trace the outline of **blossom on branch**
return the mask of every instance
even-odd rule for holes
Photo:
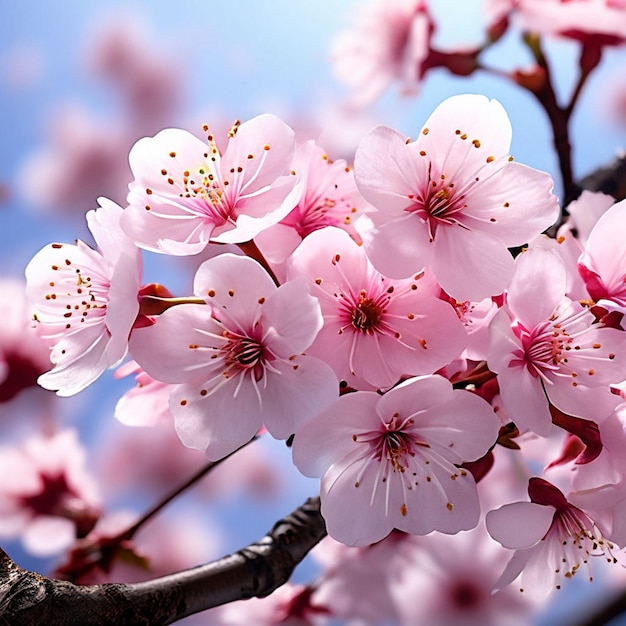
[[[117,364],[125,356],[130,331],[139,311],[138,294],[142,269],[140,252],[122,231],[119,224],[123,210],[110,200],[100,198],[100,208],[87,212],[87,221],[98,247],[96,251],[78,239],[75,245],[54,243],[45,247],[35,255],[26,268],[27,294],[34,308],[40,334],[52,344],[50,357],[53,368],[38,378],[39,385],[47,389],[56,390],[58,396],[68,396],[78,393],[94,381],[108,368]]]
[[[498,102],[479,95],[462,95],[447,99],[433,112],[416,141],[408,141],[398,132],[382,125],[374,129],[361,141],[355,156],[355,177],[361,193],[378,211],[370,215],[373,226],[362,233],[368,255],[376,268],[391,278],[405,278],[430,266],[443,289],[458,300],[478,301],[502,292],[513,274],[513,260],[507,248],[522,245],[553,224],[559,213],[557,198],[551,193],[553,182],[549,175],[512,161],[508,154],[512,133],[506,112]]]
[[[599,323],[589,309],[565,297],[566,277],[564,266],[558,256],[550,251],[535,249],[523,253],[517,260],[516,272],[507,290],[507,303],[495,316],[490,325],[491,340],[488,361],[490,369],[497,373],[502,401],[509,415],[520,429],[528,429],[542,436],[549,434],[552,424],[549,404],[553,405],[567,414],[599,422],[607,418],[622,399],[611,391],[610,385],[620,382],[626,375],[626,333]]]
[[[403,376],[430,374],[447,364],[461,353],[466,343],[465,331],[452,306],[435,297],[440,288],[422,274],[403,280],[391,280],[376,271],[367,258],[363,249],[344,232],[335,228],[327,228],[310,234],[294,252],[288,273],[291,278],[303,275],[310,279],[312,294],[318,297],[324,318],[324,326],[309,350],[310,354],[322,358],[332,366],[338,377],[357,389],[389,388]]]
[[[360,237],[354,225],[356,221],[362,214],[370,212],[374,209],[361,195],[356,186],[353,171],[342,158],[332,162],[321,147],[311,140],[297,146],[293,162],[293,168],[299,180],[299,195],[296,205],[279,223],[264,230],[255,238],[255,242],[260,248],[264,256],[272,265],[275,273],[279,264],[283,264],[304,237],[317,230],[330,226],[343,229],[356,241],[360,241]]]
[[[207,304],[183,304],[172,307],[159,316],[154,325],[135,330],[131,339],[131,353],[143,370],[156,380],[176,384],[170,396],[170,409],[174,416],[177,432],[186,446],[205,450],[210,460],[220,459],[249,440],[264,424],[272,436],[283,439],[293,434],[297,421],[313,415],[332,402],[338,395],[338,381],[329,366],[321,360],[303,354],[313,341],[323,323],[319,303],[311,296],[305,279],[294,280],[277,287],[262,267],[254,260],[228,253],[217,256],[203,263],[196,273],[193,292]]]
[[[330,536],[346,545],[361,546],[379,541],[395,529],[422,536],[436,530],[450,534],[475,527],[478,522],[480,509],[475,482],[471,474],[459,466],[464,462],[480,459],[496,441],[500,423],[490,406],[481,398],[465,390],[454,390],[449,382],[441,376],[433,375],[408,379],[381,396],[375,392],[359,391],[342,396],[334,404],[296,430],[293,448],[293,461],[305,476],[322,477],[321,492],[322,511]]]
[[[520,590],[537,597],[545,597],[553,588],[560,589],[564,578],[571,578],[583,567],[589,580],[593,579],[589,562],[592,556],[601,556],[611,563],[617,562],[614,552],[615,546],[604,537],[592,519],[582,510],[570,503],[559,489],[541,478],[535,477],[530,479],[528,489],[531,501],[510,503],[487,513],[486,522],[489,533],[505,547],[516,551],[496,584],[495,590],[502,589],[520,576]]]
[[[188,255],[200,253],[210,241],[222,243],[241,243],[249,241],[264,229],[278,222],[295,206],[296,198],[293,193],[297,178],[290,171],[295,145],[295,136],[292,129],[275,116],[265,113],[240,125],[236,123],[229,133],[228,146],[222,155],[212,134],[208,135],[208,145],[187,131],[176,129],[164,129],[153,138],[142,138],[130,151],[129,160],[135,178],[131,185],[122,225],[137,245],[152,251],[176,255]]]

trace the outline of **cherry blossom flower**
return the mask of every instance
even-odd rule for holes
[[[361,9],[358,22],[353,29],[342,32],[335,41],[331,53],[331,57],[337,77],[352,89],[354,105],[364,106],[378,98],[395,79],[399,81],[404,92],[414,92],[425,70],[423,65],[428,57],[430,38],[434,27],[424,0],[394,0],[382,2],[378,0]]]
[[[314,601],[329,608],[332,616],[343,623],[354,622],[368,624],[398,623],[399,602],[394,593],[399,577],[416,575],[415,565],[416,557],[426,547],[423,538],[394,530],[381,541],[371,545],[359,547],[350,547],[327,537],[312,550],[311,556],[323,569],[315,583]]]
[[[297,429],[293,446],[293,462],[305,476],[323,476],[321,488],[322,511],[330,536],[346,545],[361,546],[379,541],[394,529],[421,535],[437,530],[450,534],[475,527],[479,518],[480,508],[474,480],[469,472],[459,467],[465,461],[475,460],[483,456],[496,440],[500,423],[487,403],[471,392],[453,389],[449,381],[440,376],[433,375],[409,379],[381,396],[375,392],[359,391],[342,396],[326,410]]]
[[[626,201],[622,201],[615,204],[604,213],[599,219],[589,235],[584,251],[579,260],[579,271],[593,300],[609,300],[625,310],[626,306],[626,249],[622,238],[626,228]]]
[[[211,241],[222,243],[242,243],[250,240],[264,229],[278,222],[295,206],[296,197],[292,192],[297,179],[290,174],[295,142],[294,131],[274,115],[264,114],[239,125],[235,124],[229,133],[229,143],[222,156],[212,134],[208,135],[209,146],[189,132],[178,129],[165,129],[152,138],[143,138],[135,144],[130,153],[129,160],[135,179],[131,184],[128,199],[129,205],[121,224],[138,245],[149,250],[177,255],[197,254]]]
[[[626,4],[619,0],[519,0],[516,5],[517,12],[523,29],[543,34],[554,34],[586,42],[593,42],[602,45],[618,45],[626,42]]]
[[[277,265],[283,263],[305,236],[328,225],[346,230],[355,241],[360,241],[360,237],[353,225],[360,215],[372,211],[373,207],[362,198],[355,184],[353,172],[343,159],[331,161],[323,149],[311,139],[297,147],[293,163],[293,168],[299,179],[300,196],[296,205],[280,223],[261,232],[255,239],[264,256],[272,265],[273,272],[277,272]]]
[[[536,597],[545,597],[553,588],[560,589],[564,578],[571,578],[585,565],[589,581],[593,580],[589,563],[592,556],[600,556],[611,562],[617,562],[614,554],[615,546],[604,537],[592,519],[582,510],[570,503],[559,489],[541,478],[535,477],[530,479],[528,489],[531,502],[517,502],[508,504],[487,513],[486,522],[489,534],[505,547],[516,551],[495,586],[495,591],[504,588],[520,576],[520,590]]]
[[[419,275],[400,281],[388,279],[373,268],[362,249],[344,232],[335,228],[325,228],[309,235],[293,254],[288,273],[290,277],[304,275],[310,279],[312,294],[319,298],[325,324],[307,353],[323,359],[332,366],[338,377],[346,381],[350,387],[361,389],[389,388],[403,376],[429,374],[444,366],[460,354],[466,343],[466,334],[452,307],[433,295],[439,286]]]
[[[100,198],[100,208],[87,212],[87,221],[98,247],[96,251],[78,239],[75,245],[55,243],[48,245],[36,254],[26,268],[27,295],[34,307],[40,333],[52,343],[50,358],[54,367],[38,379],[39,384],[46,389],[56,390],[58,396],[68,396],[78,393],[94,381],[108,368],[118,363],[125,355],[130,331],[139,310],[137,295],[140,283],[142,266],[140,252],[120,229],[119,223],[123,210],[110,200]]]
[[[32,326],[32,316],[29,303],[25,295],[25,284],[20,279],[4,278],[0,281],[0,290],[3,296],[0,306],[0,317],[2,321],[0,328],[0,402],[11,400],[23,389],[36,385],[38,376],[50,368],[49,346],[38,334]]]
[[[397,572],[389,585],[399,616],[397,623],[401,626],[413,626],[420,624],[431,626],[526,626],[532,622],[533,600],[511,588],[502,589],[498,594],[491,594],[499,573],[505,565],[510,553],[492,540],[482,523],[473,530],[455,535],[433,534],[420,544],[420,549],[413,551],[413,563]]]
[[[622,404],[612,415],[598,426],[602,444],[602,448],[599,455],[589,463],[576,465],[571,477],[571,491],[566,495],[569,501],[589,513],[607,538],[621,546],[626,545],[626,465],[623,451],[626,444],[626,404]]]
[[[195,276],[194,292],[208,304],[183,304],[170,308],[158,317],[155,325],[135,330],[131,339],[131,352],[142,368],[155,379],[176,385],[170,397],[170,409],[174,416],[178,434],[185,445],[204,450],[212,461],[221,458],[247,441],[265,424],[272,437],[286,438],[294,432],[296,421],[311,416],[332,402],[338,395],[338,382],[330,367],[321,360],[302,354],[311,344],[323,323],[318,301],[311,296],[305,279],[294,280],[277,287],[260,265],[251,259],[229,253],[212,258],[202,264]]]
[[[55,111],[51,117],[45,143],[34,150],[21,164],[17,182],[20,192],[29,206],[42,211],[77,214],[84,215],[85,207],[94,205],[94,199],[102,195],[122,201],[131,175],[127,162],[119,156],[126,153],[134,138],[129,136],[127,130],[122,127],[117,119],[98,118],[92,112],[73,102]]]
[[[620,397],[611,392],[610,385],[623,379],[626,374],[626,333],[599,324],[590,310],[564,296],[566,285],[565,269],[558,256],[546,250],[536,249],[524,253],[518,258],[516,272],[507,290],[507,304],[495,316],[490,326],[491,341],[488,361],[490,369],[498,374],[500,393],[505,408],[519,429],[529,429],[541,436],[547,435],[551,428],[552,420],[549,408],[550,403],[567,414],[599,422],[607,417],[620,401]]]
[[[550,226],[555,221],[559,211],[557,199],[551,192],[553,184],[549,175],[512,161],[508,154],[512,132],[507,115],[500,103],[479,95],[460,95],[445,100],[430,116],[416,141],[408,141],[398,132],[383,126],[377,127],[364,137],[355,155],[355,177],[362,195],[379,210],[370,216],[374,226],[363,236],[368,255],[377,269],[391,278],[405,278],[430,265],[443,289],[459,301],[477,301],[502,292],[513,274],[513,260],[507,248],[522,245]]]
[[[85,452],[79,443],[76,431],[66,430],[49,437],[35,436],[30,438],[19,448],[5,447],[0,455],[0,535],[4,537],[20,537],[26,550],[35,555],[48,556],[58,553],[72,544],[76,537],[84,536],[91,530],[99,515],[99,499],[96,488],[85,467]]]

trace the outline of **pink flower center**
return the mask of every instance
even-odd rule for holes
[[[363,463],[355,484],[356,489],[360,486],[363,477],[371,464],[376,464],[377,468],[372,490],[371,503],[373,503],[378,489],[382,487],[386,492],[385,500],[388,507],[389,491],[398,482],[405,499],[400,509],[402,516],[407,515],[408,510],[406,494],[422,485],[432,484],[437,486],[441,493],[445,495],[445,486],[441,484],[438,476],[442,473],[433,470],[437,467],[444,470],[444,474],[448,474],[451,480],[467,475],[466,471],[458,468],[444,456],[446,451],[435,449],[421,438],[415,428],[415,419],[411,416],[403,418],[396,412],[387,422],[381,421],[381,427],[375,430],[352,434],[354,443],[363,444]],[[446,502],[447,510],[452,510],[452,503]]]
[[[586,308],[579,311],[563,317],[554,316],[550,321],[538,325],[530,331],[518,322],[511,328],[521,342],[523,347],[513,352],[515,358],[509,363],[509,367],[525,366],[532,376],[541,378],[545,383],[552,384],[554,376],[570,376],[574,387],[579,384],[579,374],[583,373],[592,377],[599,368],[609,364],[616,356],[609,352],[603,353],[601,344],[592,342],[585,335],[593,329],[592,315]],[[593,359],[593,367],[589,368],[588,362]],[[574,370],[575,366],[585,368],[581,370]]]
[[[521,340],[524,349],[513,352],[519,358],[511,362],[511,366],[523,363],[534,377],[543,377],[547,372],[559,370],[561,363],[567,362],[566,351],[570,349],[570,345],[573,340],[567,333],[565,329],[549,322],[536,327],[531,331],[526,330],[523,326],[517,324],[514,328],[515,333]]]
[[[340,226],[341,222],[339,218],[331,213],[337,204],[334,199],[327,197],[316,197],[312,199],[307,199],[305,204],[299,205],[281,222],[294,228],[302,238],[315,231],[328,226]]]
[[[389,303],[389,297],[373,299],[366,297],[366,292],[361,291],[356,306],[352,312],[352,325],[356,330],[372,334],[379,324],[384,311],[383,305]]]
[[[416,193],[408,196],[414,203],[405,210],[417,215],[428,225],[430,241],[434,241],[437,229],[441,226],[461,225],[465,227],[458,218],[460,213],[468,206],[464,201],[465,194],[456,193],[453,182],[448,183],[445,174],[441,174],[438,180],[431,178],[431,172],[429,171],[428,181],[425,187],[418,189]]]
[[[229,333],[229,340],[227,344],[221,348],[222,355],[226,366],[223,375],[226,379],[240,373],[251,370],[256,381],[260,380],[263,376],[264,371],[265,351],[263,346],[260,342],[253,338],[237,336]]]
[[[548,543],[546,549],[554,561],[547,565],[555,565],[556,583],[556,588],[560,589],[560,579],[561,575],[569,578],[576,574],[583,564],[588,566],[588,579],[592,580],[591,570],[588,565],[589,557],[594,556],[605,556],[609,563],[616,563],[617,561],[613,554],[614,545],[605,539],[593,522],[585,513],[576,507],[568,504],[564,507],[556,510],[551,526],[542,540]]]
[[[51,267],[57,274],[56,280],[49,282],[51,289],[44,296],[46,301],[58,308],[59,319],[64,324],[66,333],[70,333],[77,329],[78,325],[100,324],[106,313],[109,298],[110,280],[103,262],[100,266],[95,262],[90,267],[80,266],[75,262],[67,258],[63,265],[55,265]],[[56,247],[61,248],[63,244],[52,244]]]

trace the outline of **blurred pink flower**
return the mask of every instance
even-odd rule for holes
[[[134,330],[131,340],[131,354],[149,375],[162,382],[177,383],[170,397],[170,409],[174,415],[177,431],[185,445],[204,450],[212,461],[221,458],[249,440],[264,425],[275,438],[286,438],[293,433],[297,422],[314,414],[333,401],[338,393],[338,382],[330,367],[321,360],[302,354],[312,342],[323,324],[318,301],[311,296],[305,280],[294,280],[277,287],[262,267],[251,258],[224,253],[203,263],[195,275],[194,294],[206,300],[206,305],[184,304],[172,307],[159,316],[153,326]]]
[[[52,347],[50,357],[53,369],[39,377],[38,382],[43,388],[54,390],[61,396],[68,396],[78,393],[94,381],[108,368],[118,363],[126,353],[129,334],[139,309],[137,295],[140,283],[142,267],[140,252],[124,234],[119,226],[122,209],[110,200],[100,198],[101,208],[87,212],[87,223],[99,248],[95,251],[78,239],[75,244],[50,244],[36,254],[26,268],[27,294],[34,308],[41,335],[50,340]]]
[[[329,623],[329,610],[311,597],[311,589],[303,585],[289,582],[281,586],[270,595],[263,598],[252,598],[227,604],[212,610],[208,613],[210,626],[239,626],[243,624],[253,624],[257,626],[322,626]]]
[[[136,136],[154,132],[160,127],[171,124],[174,117],[182,107],[185,97],[185,85],[187,81],[182,58],[178,59],[172,46],[164,46],[164,39],[148,29],[146,19],[129,13],[116,14],[99,21],[91,29],[84,54],[86,68],[91,77],[95,76],[109,82],[115,93],[122,101],[124,107],[123,116],[129,118],[129,124]]]
[[[308,276],[312,294],[319,299],[325,323],[307,353],[323,359],[331,365],[338,377],[357,389],[389,388],[403,376],[431,374],[458,356],[466,345],[466,334],[452,307],[434,296],[439,287],[420,275],[404,280],[390,280],[375,270],[367,258],[364,250],[343,231],[336,228],[326,228],[310,234],[294,252],[288,271],[288,277]]]
[[[400,133],[380,125],[363,138],[355,157],[355,175],[361,194],[379,210],[369,215],[374,227],[362,233],[367,253],[376,269],[393,278],[405,278],[430,265],[441,287],[457,300],[477,301],[501,293],[513,274],[513,259],[507,248],[522,245],[550,226],[559,214],[558,200],[551,192],[553,182],[549,175],[512,161],[508,154],[512,132],[506,112],[498,102],[479,95],[460,95],[444,100],[430,116],[416,141],[410,143]]]
[[[23,389],[36,385],[38,376],[50,368],[49,346],[34,328],[31,309],[25,293],[26,284],[18,279],[4,278],[0,281],[0,290],[3,296],[0,306],[0,316],[2,320],[0,327],[0,402],[11,400]]]
[[[123,200],[131,174],[128,165],[121,156],[127,153],[132,140],[118,123],[111,119],[97,119],[82,107],[74,104],[68,105],[56,112],[51,119],[48,143],[34,151],[21,164],[17,183],[21,193],[31,205],[44,211],[77,212],[83,215],[86,209],[94,206],[98,197],[105,196],[118,201]]]
[[[471,392],[453,389],[449,381],[440,376],[424,376],[407,380],[381,396],[376,392],[361,391],[345,394],[334,404],[296,430],[293,448],[294,463],[305,476],[322,477],[321,493],[322,509],[329,535],[338,541],[353,546],[363,546],[379,541],[395,529],[424,536],[434,530],[451,534],[475,527],[479,520],[480,508],[474,479],[469,472],[459,467],[464,461],[476,460],[485,454],[497,439],[500,422],[486,402]]]
[[[206,514],[200,517],[188,514],[165,517],[160,516],[150,521],[132,539],[118,543],[116,551],[112,551],[110,542],[136,522],[138,515],[129,511],[119,511],[102,517],[91,532],[77,547],[89,546],[86,561],[81,561],[82,553],[70,553],[68,562],[61,566],[61,575],[76,571],[82,572],[74,580],[77,584],[86,585],[114,582],[133,583],[149,580],[201,564],[221,556],[221,536],[218,528]],[[94,565],[96,554],[102,558],[99,566]],[[98,548],[103,551],[98,555]]]
[[[360,106],[367,105],[380,96],[393,81],[399,81],[405,94],[416,90],[425,69],[423,65],[428,56],[433,25],[425,0],[376,0],[360,8],[357,24],[352,29],[341,32],[335,41],[331,52],[331,56],[336,76],[352,90],[354,104]]]
[[[86,456],[75,431],[66,430],[49,437],[35,435],[28,439],[21,448],[4,448],[0,456],[0,535],[4,537],[20,537],[26,550],[37,556],[50,556],[68,548],[76,538],[86,535],[92,528],[99,516],[99,497],[95,486],[85,467]]]
[[[228,146],[222,156],[211,133],[208,145],[182,129],[165,129],[152,138],[142,138],[131,150],[129,160],[135,179],[131,184],[128,199],[129,204],[122,221],[123,227],[138,245],[152,251],[178,255],[196,254],[204,249],[210,241],[222,243],[242,243],[253,239],[258,233],[281,220],[296,205],[297,197],[294,193],[296,177],[290,173],[295,143],[294,131],[274,115],[264,114],[239,125],[235,124],[230,132]]]
[[[587,43],[591,42],[601,45],[619,45],[626,42],[626,3],[621,0],[517,0],[516,7],[521,27],[526,30],[542,34],[557,35],[575,39]]]
[[[527,626],[532,623],[533,611],[536,604],[528,597],[511,588],[503,589],[497,594],[492,593],[494,585],[510,554],[491,539],[484,526],[480,525],[470,531],[454,535],[434,534],[412,551],[412,562],[402,567],[398,567],[390,579],[389,587],[399,616],[397,623],[401,626],[427,625],[432,626]]]

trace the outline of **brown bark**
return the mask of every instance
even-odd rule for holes
[[[91,586],[78,586],[68,582],[45,577],[18,567],[4,551],[0,550],[0,626],[31,625],[63,626],[116,625],[159,625],[170,624],[186,616],[233,601],[253,597],[265,597],[288,580],[296,566],[326,534],[325,524],[319,510],[319,498],[311,498],[285,518],[276,523],[273,529],[259,541],[217,561],[195,568],[142,583],[132,584],[111,583]]]

